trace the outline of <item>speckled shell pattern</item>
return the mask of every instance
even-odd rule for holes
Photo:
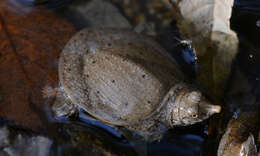
[[[61,55],[59,65],[59,75],[60,81],[69,98],[71,98],[74,103],[82,108],[90,114],[100,120],[115,125],[131,125],[150,117],[162,108],[161,102],[171,87],[183,80],[184,76],[179,70],[177,64],[167,56],[167,52],[154,41],[150,37],[124,29],[83,29],[72,37],[65,47]]]

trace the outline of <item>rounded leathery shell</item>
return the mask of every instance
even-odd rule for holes
[[[141,119],[149,118],[161,105],[162,100],[172,86],[182,80],[183,76],[179,70],[177,65],[170,58],[166,56],[166,52],[154,41],[148,37],[128,30],[120,29],[83,29],[72,37],[72,38],[65,47],[60,57],[59,70],[59,75],[61,83],[69,98],[76,104],[95,117],[103,121],[116,125],[129,125]]]

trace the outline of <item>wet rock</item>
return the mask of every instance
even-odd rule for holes
[[[256,156],[257,154],[256,144],[255,143],[253,134],[250,132],[254,131],[254,125],[256,125],[254,117],[257,117],[252,113],[239,113],[237,117],[233,118],[229,123],[227,127],[227,129],[220,142],[220,144],[218,150],[218,156]]]
[[[226,0],[224,4],[222,1],[206,0],[199,0],[195,1],[185,0],[181,1],[175,0],[174,5],[178,13],[176,15],[177,20],[179,29],[183,37],[188,38],[193,40],[192,44],[195,48],[197,52],[198,60],[200,66],[197,70],[197,79],[203,89],[207,90],[207,94],[212,98],[215,103],[221,103],[221,98],[223,98],[228,79],[230,75],[232,62],[234,60],[237,53],[238,45],[238,39],[236,33],[230,29],[230,19],[234,0]]]
[[[9,143],[8,137],[9,135],[9,129],[8,131],[7,127],[2,127],[0,130],[0,148],[2,148],[8,145]]]
[[[53,142],[53,141],[46,137],[40,136],[34,136],[26,135],[19,133],[18,134],[14,136],[14,132],[12,132],[8,129],[9,128],[5,126],[0,128],[0,155],[13,156],[48,156],[50,152],[51,146]]]

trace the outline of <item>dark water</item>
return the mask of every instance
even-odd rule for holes
[[[95,135],[106,138],[106,143],[114,145],[113,151],[116,148],[121,148],[123,149],[114,153],[121,156],[120,152],[125,155],[129,154],[130,155],[142,155],[161,156],[165,155],[188,156],[197,156],[202,155],[204,148],[205,140],[207,140],[207,129],[208,121],[188,127],[179,127],[168,131],[165,136],[160,142],[149,143],[141,143],[134,140],[129,140],[123,137],[121,133],[116,129],[101,122],[92,119],[80,113],[79,118],[73,119],[70,123],[74,122],[80,125],[79,127],[87,129],[81,133]],[[236,0],[231,21],[231,26],[238,34],[240,42],[240,49],[237,58],[234,63],[234,69],[239,69],[250,83],[249,82],[250,88],[246,93],[242,93],[243,98],[248,94],[252,95],[256,98],[256,102],[259,101],[260,93],[260,36],[260,2],[257,0]],[[179,35],[177,40],[170,35],[176,35],[174,30],[173,32],[162,34],[160,38],[168,41],[163,44],[164,47],[169,50],[175,49],[177,52],[173,56],[181,66],[183,71],[187,73],[188,76],[194,76],[196,67],[196,59],[191,47],[187,44],[179,44]],[[23,2],[27,5],[43,5],[57,12],[60,16],[64,15],[65,19],[67,14],[63,8],[73,2],[69,0],[24,0]],[[84,150],[80,149],[85,146],[80,145],[72,148],[70,145],[65,146],[65,141],[57,141],[57,146],[53,147],[53,155],[83,155]],[[58,125],[62,131],[63,136],[72,137],[72,131],[74,135],[75,127],[74,129],[67,123],[68,119],[63,119],[63,124]],[[253,106],[251,107],[243,107],[244,111],[256,108]],[[233,113],[239,108],[232,108]],[[73,21],[73,24],[77,25],[77,21]],[[172,28],[175,29],[175,25],[174,22]],[[57,140],[62,136],[58,135]],[[72,149],[70,150],[64,150],[66,149]]]
[[[235,0],[235,5],[238,7],[245,8],[251,10],[259,11],[259,9],[260,5],[258,0]]]

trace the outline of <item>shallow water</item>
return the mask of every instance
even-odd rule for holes
[[[37,134],[43,134],[53,139],[55,143],[52,147],[52,155],[82,155],[87,154],[107,155],[107,151],[115,155],[149,155],[153,156],[160,155],[169,155],[188,156],[192,155],[197,156],[205,154],[208,135],[208,121],[188,127],[179,127],[168,131],[165,136],[160,142],[148,143],[140,142],[134,138],[129,140],[122,136],[122,134],[116,129],[81,113],[70,121],[66,118],[57,120],[53,119],[50,113],[46,113],[41,116],[45,118],[47,114],[49,124],[54,128],[54,132],[49,130],[42,132],[36,130]],[[227,101],[240,101],[241,105],[237,105],[238,102],[228,105],[226,109],[232,113],[244,111],[253,111],[259,108],[258,106],[260,94],[260,60],[259,45],[260,27],[257,23],[260,18],[260,3],[256,1],[237,0],[233,11],[232,22],[232,28],[238,33],[240,40],[240,50],[234,65],[234,71],[239,70],[243,76],[243,82],[247,80],[246,90],[240,91],[238,96],[231,100],[227,97]],[[165,48],[169,51],[176,51],[172,55],[181,66],[183,71],[191,78],[195,77],[196,61],[195,56],[189,46],[181,44],[171,36],[176,34],[174,22],[171,26],[172,30],[168,30],[164,33],[158,35],[158,39]],[[24,0],[25,7],[29,5],[44,6],[54,11],[58,16],[69,20],[77,30],[89,25],[87,21],[80,20],[80,18],[74,18],[68,15],[74,11],[66,10],[71,3],[71,0]],[[71,141],[76,134],[80,137],[90,139],[85,141],[80,139]],[[244,101],[249,101],[248,96],[251,100],[254,96],[254,101],[247,105],[243,105]],[[239,79],[233,86],[240,85]],[[236,74],[229,80],[237,79]],[[73,2],[76,3],[86,3],[83,1]],[[6,121],[1,124],[10,124]],[[90,141],[93,141],[93,146],[91,145]],[[94,139],[98,141],[95,143]],[[88,136],[93,136],[92,138]],[[101,141],[102,143],[97,143]]]

